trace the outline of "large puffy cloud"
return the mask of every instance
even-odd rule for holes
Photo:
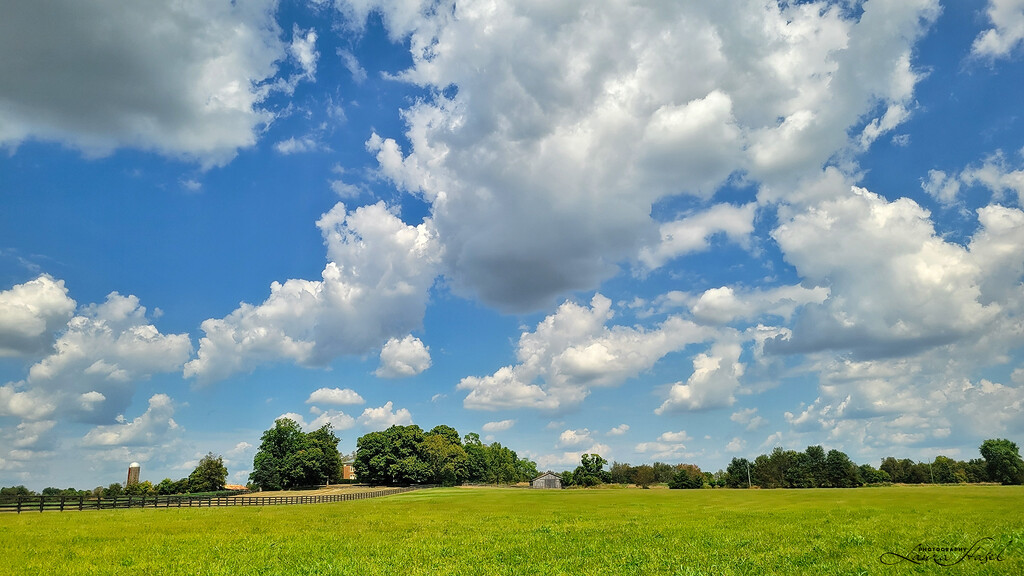
[[[972,55],[979,57],[992,59],[1007,56],[1024,42],[1024,0],[989,0],[987,14],[993,27],[981,33],[975,40],[971,49]]]
[[[819,395],[813,402],[796,407],[785,416],[795,433],[828,440],[874,457],[917,448],[924,457],[942,448],[948,437],[981,438],[1018,432],[1024,394],[1018,382],[1001,382],[978,375],[1008,363],[1024,342],[1021,319],[1024,314],[1024,210],[993,204],[977,210],[978,228],[965,246],[947,241],[936,235],[928,213],[907,198],[892,202],[857,188],[845,197],[822,203],[786,223],[775,233],[787,257],[809,281],[828,284],[829,299],[804,307],[791,332],[768,342],[765,350],[777,352],[820,350],[806,358],[804,369],[819,376]]]
[[[178,371],[192,353],[192,345],[187,334],[162,334],[146,318],[146,310],[135,296],[122,296],[114,292],[103,303],[86,306],[67,322],[65,330],[53,346],[53,352],[32,366],[26,380],[0,387],[0,415],[12,415],[31,420],[45,418],[57,412],[63,417],[99,423],[109,422],[130,404],[136,382],[149,378],[152,374]]]
[[[454,286],[506,309],[532,309],[571,289],[589,289],[616,271],[616,264],[658,241],[658,225],[650,216],[654,201],[684,193],[707,198],[731,177],[747,177],[779,189],[846,150],[857,152],[904,120],[913,108],[913,90],[919,76],[910,65],[911,46],[939,11],[935,0],[869,0],[859,12],[824,3],[729,2],[652,4],[611,1],[557,6],[533,3],[469,2],[440,6],[415,3],[340,2],[354,19],[379,9],[393,37],[409,37],[414,65],[397,77],[438,91],[405,111],[409,149],[403,150],[395,139],[373,133],[367,147],[377,155],[381,171],[398,186],[430,201]],[[645,254],[652,266],[688,248],[668,243]]]
[[[202,324],[205,335],[201,340],[197,358],[186,364],[185,375],[204,381],[218,380],[265,362],[288,360],[307,366],[323,366],[340,355],[363,354],[383,346],[389,339],[407,334],[421,323],[427,302],[428,292],[437,274],[440,255],[438,243],[428,221],[416,226],[407,225],[380,203],[348,211],[340,202],[317,222],[325,241],[329,261],[319,281],[295,279],[272,284],[270,297],[260,305],[244,304],[225,318],[205,320]]]
[[[42,275],[37,278],[23,284],[16,285],[8,290],[0,292],[0,357],[33,354],[44,354],[51,346],[57,330],[63,328],[71,317],[76,307],[75,301],[68,296],[63,280],[56,280],[47,275]]]
[[[792,339],[775,341],[769,350],[791,352],[827,349],[849,349],[868,356],[897,355],[955,340],[986,326],[1000,314],[1000,306],[982,298],[980,283],[984,275],[976,258],[964,247],[945,241],[936,234],[929,213],[907,197],[890,202],[864,189],[854,188],[850,193],[799,213],[772,232],[787,259],[807,282],[829,287],[831,293],[821,305],[805,305],[795,326]]]
[[[261,129],[274,118],[262,105],[274,83],[278,62],[286,58],[286,49],[274,17],[278,0],[241,2],[194,0],[175,2],[148,0],[126,3],[109,0],[90,2],[65,1],[29,2],[6,5],[0,27],[0,78],[0,145],[15,146],[28,138],[62,142],[91,154],[104,154],[118,147],[139,147],[200,160],[206,166],[223,164],[233,158],[237,150],[254,144]],[[307,34],[292,45],[292,53],[302,68],[311,65],[310,43],[316,38]]]
[[[667,354],[680,350],[688,345],[712,338],[716,332],[679,317],[669,317],[655,329],[605,325],[613,316],[610,299],[596,293],[588,307],[568,301],[538,324],[535,330],[521,334],[517,350],[518,364],[503,367],[487,377],[464,377],[456,388],[469,391],[464,401],[466,408],[490,410],[527,407],[551,410],[577,405],[588,395],[591,387],[616,386],[650,368]]]

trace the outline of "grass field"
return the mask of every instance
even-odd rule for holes
[[[373,500],[330,504],[252,508],[137,510],[0,515],[0,574],[289,575],[384,575],[455,574],[564,575],[815,574],[1024,574],[1024,488],[992,486],[935,486],[818,490],[613,490],[431,489]],[[973,555],[953,566],[941,566],[932,561],[886,565],[878,559],[889,551],[909,556],[915,547],[970,547],[981,540]],[[964,553],[922,551],[917,553],[950,562]]]

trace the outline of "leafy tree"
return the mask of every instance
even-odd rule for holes
[[[976,458],[962,463],[969,482],[974,483],[989,482],[990,480],[988,474],[986,462],[984,459]]]
[[[613,462],[609,471],[610,482],[618,484],[635,484],[635,477],[636,469],[627,463]]]
[[[435,427],[428,432],[428,435],[439,435],[446,439],[448,443],[461,446],[460,437],[457,430],[450,426],[441,424]]]
[[[930,466],[925,463],[918,462],[911,465],[908,470],[908,475],[905,481],[906,483],[917,484],[926,484],[931,483],[932,472]]]
[[[891,479],[888,474],[884,471],[876,469],[869,464],[862,464],[859,468],[862,481],[866,484],[875,484],[891,482]]]
[[[17,485],[19,486],[4,487],[0,489],[0,496],[33,496],[36,494],[34,492],[28,489],[23,485]]]
[[[986,470],[990,481],[999,482],[1004,485],[1024,484],[1024,462],[1021,458],[1018,447],[1015,443],[1007,439],[986,439],[978,449],[986,462]]]
[[[672,478],[674,476],[675,470],[673,466],[666,463],[656,461],[652,465],[655,475],[655,483],[667,484]]]
[[[536,463],[526,458],[520,458],[517,460],[516,473],[517,475],[516,482],[526,482],[531,481],[540,475]]]
[[[894,483],[911,483],[912,479],[912,474],[915,464],[911,459],[897,459],[893,457],[888,457],[883,459],[879,468],[882,471],[886,472]]]
[[[222,490],[224,487],[228,473],[221,456],[215,456],[210,452],[201,459],[196,467],[189,476],[188,481],[190,491],[195,492],[210,492]]]
[[[652,466],[644,464],[631,469],[634,471],[633,478],[633,483],[642,488],[646,489],[655,482],[655,473]]]
[[[430,467],[421,457],[421,444],[425,438],[422,429],[416,425],[403,426],[395,425],[383,431],[369,433],[357,439],[357,448],[354,466],[357,476],[361,481],[376,485],[405,485],[429,482],[431,477]]]
[[[813,446],[808,446],[804,453],[806,456],[805,465],[807,474],[811,480],[808,487],[820,487],[826,476],[826,453],[821,445],[815,445]]]
[[[593,486],[610,481],[609,473],[602,469],[608,462],[598,454],[581,454],[581,464],[577,467],[573,473],[573,480],[576,485],[585,486]]]
[[[124,487],[119,483],[111,483],[107,488],[103,489],[102,494],[103,498],[115,498],[124,495]]]
[[[298,423],[290,419],[283,418],[276,421],[274,427],[264,432],[259,449],[254,458],[253,471],[250,475],[251,484],[263,490],[278,490],[336,482],[341,480],[341,459],[337,446],[340,440],[333,432],[329,424],[307,434],[303,433]]]
[[[265,490],[280,490],[294,486],[301,475],[301,471],[296,470],[295,454],[302,448],[303,433],[298,423],[288,418],[282,418],[275,421],[274,426],[262,434],[260,446],[254,458],[253,471],[250,475],[250,481],[259,488]]]
[[[150,481],[135,482],[125,487],[125,495],[130,495],[134,496],[139,495],[147,495],[156,494],[156,490]]]
[[[846,454],[840,451],[833,449],[828,452],[825,463],[827,483],[829,487],[843,488],[856,487],[862,483],[860,478],[859,469],[849,458]]]
[[[337,448],[340,440],[333,432],[332,427],[329,423],[316,430],[307,434],[305,438],[305,448],[307,452],[307,465],[304,467],[307,473],[303,483],[307,485],[316,485],[336,483],[342,480],[342,467],[341,456]]]
[[[62,493],[61,489],[53,487],[47,487],[42,490],[41,495],[44,496],[58,496]]]
[[[691,464],[682,464],[676,467],[676,472],[667,486],[671,489],[695,489],[702,488],[706,479],[698,466]]]
[[[733,457],[725,472],[725,485],[732,488],[749,487],[750,483],[750,462],[745,458],[737,458]]]
[[[470,433],[464,436],[463,448],[467,455],[467,481],[471,482],[482,483],[487,482],[488,456],[488,451],[486,446],[481,442],[478,434],[474,433]]]
[[[467,470],[469,458],[466,452],[458,441],[458,435],[456,431],[452,442],[452,434],[434,433],[439,427],[435,427],[425,438],[421,443],[420,450],[429,467],[430,483],[446,486],[452,486],[460,484],[467,478]],[[444,426],[453,432],[453,428]]]
[[[931,465],[931,472],[935,483],[945,484],[958,483],[966,483],[968,480],[967,475],[962,463],[945,456],[940,455],[935,458]]]

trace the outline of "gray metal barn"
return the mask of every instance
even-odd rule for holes
[[[531,487],[535,489],[561,489],[561,481],[559,476],[549,471],[534,479],[531,484]]]

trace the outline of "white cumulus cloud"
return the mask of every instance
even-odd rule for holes
[[[270,296],[260,305],[244,304],[225,318],[204,320],[198,356],[185,366],[185,375],[204,382],[218,380],[267,362],[288,360],[304,366],[323,366],[335,358],[347,354],[364,354],[419,326],[426,307],[428,292],[437,274],[440,249],[428,222],[415,226],[406,225],[381,202],[349,211],[340,202],[317,222],[325,241],[329,261],[319,281],[295,279],[272,284]]]
[[[383,378],[398,378],[414,376],[421,373],[429,368],[431,364],[431,360],[428,347],[424,345],[420,339],[408,334],[403,339],[392,338],[385,344],[380,353],[380,365],[375,372],[376,376]]]
[[[254,145],[261,130],[275,115],[263,106],[286,50],[274,17],[277,0],[243,2],[188,0],[179,2],[143,1],[127,3],[108,0],[84,3],[71,0],[28,2],[6,7],[0,26],[0,77],[8,79],[0,85],[0,145],[16,146],[27,139],[56,141],[78,148],[90,155],[101,155],[121,147],[136,147],[200,161],[205,166],[224,165],[241,149]]]

